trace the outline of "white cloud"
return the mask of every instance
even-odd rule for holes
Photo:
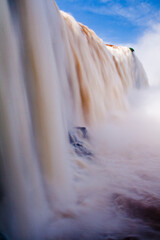
[[[97,6],[93,7],[95,6],[90,7],[90,6],[85,7],[85,10],[87,10],[91,12],[103,15],[115,16],[119,16],[124,18],[136,25],[143,26],[145,26],[152,23],[150,22],[152,22],[160,20],[160,12],[156,10],[153,6],[146,2],[134,1],[126,1],[129,3],[125,6],[117,2],[116,4],[115,2],[108,0],[100,0],[101,3],[103,3],[103,5]]]
[[[134,47],[136,51],[136,55],[138,56],[142,63],[146,71],[151,85],[160,84],[160,24],[155,24],[157,25],[153,25],[151,29],[148,31],[142,36]]]

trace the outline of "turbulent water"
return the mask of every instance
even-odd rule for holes
[[[68,14],[59,11],[55,3],[50,0],[18,0],[14,1],[1,1],[0,16],[0,144],[0,239],[25,240],[72,240],[108,240],[117,240],[160,239],[160,190],[159,186],[160,178],[159,172],[160,164],[160,134],[159,87],[153,88],[149,87],[147,77],[141,64],[134,53],[129,48],[107,45],[85,26],[77,22]]]

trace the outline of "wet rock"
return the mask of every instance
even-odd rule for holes
[[[100,237],[96,239],[99,240],[120,240],[118,239],[113,235],[106,233],[102,233],[98,236]]]
[[[76,127],[75,130],[76,128],[78,132],[79,131],[82,135],[83,138],[87,138],[88,140],[88,135],[86,127]]]
[[[9,239],[4,233],[0,233],[0,240],[9,240]]]
[[[140,240],[138,237],[134,236],[129,236],[125,237],[120,239],[121,238],[109,238],[111,237],[105,239],[108,240]]]
[[[70,143],[73,147],[76,154],[81,157],[85,156],[85,157],[89,158],[93,156],[92,152],[84,145],[87,144],[83,141],[86,140],[88,141],[89,138],[87,133],[87,129],[84,127],[77,127],[75,128],[71,131],[69,133],[69,141]]]
[[[144,196],[141,200],[133,199],[123,195],[118,195],[117,193],[117,196],[114,196],[114,200],[115,204],[116,205],[118,210],[126,212],[129,216],[133,218],[137,218],[143,221],[145,225],[147,225],[153,229],[159,231],[160,229],[160,199],[150,195]],[[124,239],[127,240],[127,239],[128,238]],[[134,239],[137,240],[137,238]]]
[[[105,240],[117,240],[114,238],[108,238]]]
[[[75,146],[75,151],[77,154],[78,155],[84,157],[82,156],[92,157],[93,155],[91,151],[89,150],[84,146],[83,147],[83,143],[77,143]]]
[[[134,236],[129,236],[122,239],[123,240],[140,240],[138,237]]]
[[[77,137],[73,134],[75,133],[69,132],[69,141],[71,145],[72,143],[73,147],[78,141]]]
[[[105,240],[117,240],[119,239],[112,238],[108,238]]]

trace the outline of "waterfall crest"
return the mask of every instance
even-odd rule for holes
[[[139,67],[137,74],[143,74],[139,79],[135,76],[136,60],[135,54],[131,52],[129,48],[126,47],[106,46],[104,42],[96,36],[94,32],[80,23],[77,23],[73,17],[63,12],[61,12],[63,19],[66,36],[65,37],[65,43],[67,52],[67,56],[69,60],[67,68],[68,70],[68,77],[71,87],[72,98],[74,103],[74,113],[77,111],[78,120],[74,120],[79,124],[79,120],[85,123],[93,124],[106,119],[108,112],[115,111],[120,109],[123,110],[127,109],[128,104],[126,98],[126,92],[135,85],[147,86],[147,78],[142,66]]]

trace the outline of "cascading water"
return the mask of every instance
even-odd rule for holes
[[[77,22],[70,16],[64,12],[60,13],[55,3],[50,0],[18,0],[14,1],[1,1],[0,16],[0,67],[0,201],[0,237],[16,240],[79,239],[97,240],[106,239],[159,239],[160,219],[159,162],[160,152],[160,134],[158,104],[158,89],[147,89],[147,78],[141,64],[135,55],[129,48],[106,45],[87,27]]]

